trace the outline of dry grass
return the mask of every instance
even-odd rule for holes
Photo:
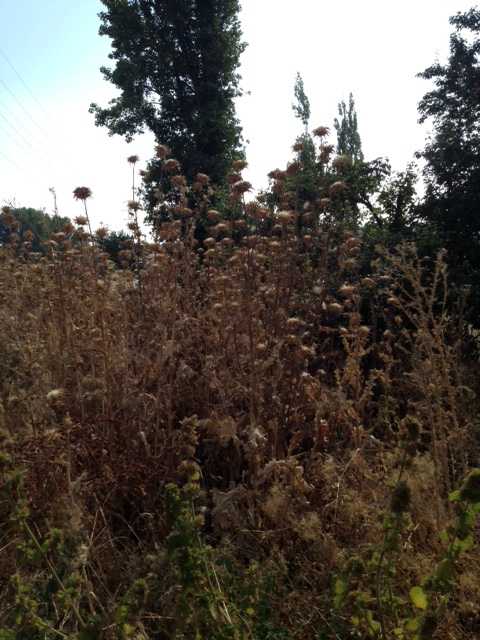
[[[370,276],[361,278],[357,261],[362,239],[334,223],[321,202],[299,226],[304,211],[275,212],[242,200],[248,185],[236,181],[232,188],[233,201],[226,215],[210,210],[207,183],[194,186],[194,204],[183,186],[161,205],[168,208],[170,221],[160,226],[156,243],[142,242],[135,203],[131,204],[134,239],[121,258],[133,268],[116,269],[82,225],[54,234],[43,255],[16,241],[0,249],[0,419],[2,448],[10,457],[2,475],[6,484],[12,469],[24,469],[24,489],[33,539],[43,540],[53,527],[75,533],[76,551],[69,559],[85,590],[70,614],[51,614],[47,632],[74,638],[85,622],[83,610],[103,619],[98,637],[128,637],[129,629],[118,630],[114,613],[135,579],[155,573],[159,584],[155,608],[139,607],[131,637],[196,637],[172,623],[171,616],[178,588],[162,556],[171,528],[165,502],[165,486],[172,482],[180,485],[198,471],[201,491],[195,503],[202,516],[200,536],[241,572],[255,560],[259,576],[273,575],[278,588],[269,594],[276,622],[294,638],[332,637],[329,630],[328,592],[331,575],[345,558],[381,538],[380,514],[387,507],[408,426],[414,423],[420,434],[409,475],[413,489],[412,526],[399,572],[406,585],[426,574],[440,548],[438,534],[451,520],[447,497],[478,457],[473,426],[475,403],[464,382],[466,368],[460,356],[460,325],[446,310],[447,283],[443,257],[422,262],[411,245],[389,254],[380,249]],[[12,574],[37,575],[32,568],[23,569],[13,551],[20,535],[11,522],[21,493],[13,493],[0,504],[0,591],[0,619],[12,612]],[[478,601],[478,567],[467,565],[459,587],[457,608],[437,637],[459,640],[480,632]],[[215,593],[227,590],[228,579],[217,567]],[[247,625],[246,635],[214,637],[268,638]],[[200,246],[193,235],[201,222],[208,236]],[[221,608],[226,621],[234,615],[224,593]]]

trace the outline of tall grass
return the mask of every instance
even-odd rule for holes
[[[244,165],[236,163],[228,203],[221,212],[212,208],[209,178],[200,173],[193,185],[173,174],[170,192],[158,194],[160,214],[153,242],[142,240],[136,200],[130,202],[132,239],[120,253],[124,268],[116,268],[99,246],[105,231],[91,231],[86,204],[88,192],[76,190],[87,214],[49,239],[42,254],[14,236],[0,251],[0,418],[2,455],[0,517],[0,638],[296,638],[399,637],[387,616],[382,599],[366,603],[364,610],[384,620],[361,632],[334,605],[331,574],[340,574],[349,558],[383,547],[383,520],[400,467],[412,496],[391,581],[401,593],[429,574],[444,551],[438,535],[455,521],[455,505],[447,498],[479,460],[475,421],[476,405],[461,350],[462,322],[447,308],[448,278],[443,254],[422,261],[411,244],[389,252],[379,247],[369,276],[360,275],[361,232],[353,233],[331,215],[324,198],[306,208],[278,210],[243,199],[250,186],[240,175]],[[462,639],[480,632],[478,551],[472,550],[446,611],[442,611],[435,637]],[[11,213],[5,208],[2,222],[16,227]],[[440,611],[442,595],[434,593],[431,606]],[[179,168],[167,159],[166,170]]]

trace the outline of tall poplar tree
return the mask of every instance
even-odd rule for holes
[[[239,153],[242,139],[241,128],[235,113],[235,98],[240,95],[238,67],[244,47],[238,14],[240,9],[239,0],[101,0],[106,9],[99,14],[101,24],[99,34],[111,37],[113,68],[102,67],[102,73],[121,93],[105,107],[92,103],[90,110],[94,113],[97,125],[107,127],[110,133],[122,135],[129,141],[136,135],[146,130],[152,131],[157,141],[170,147],[173,155],[181,163],[184,174],[190,179],[199,171],[207,173],[214,183],[221,184],[224,180],[231,162]]]
[[[339,103],[338,108],[340,119],[335,118],[334,124],[337,134],[337,154],[342,155],[349,156],[353,162],[363,161],[363,155],[360,135],[358,129],[358,119],[355,107],[354,97],[350,93],[348,105],[343,101]]]

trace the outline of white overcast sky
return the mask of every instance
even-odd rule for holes
[[[267,172],[286,163],[291,154],[291,146],[301,127],[291,109],[296,71],[301,71],[312,108],[311,126],[332,125],[337,103],[352,91],[356,100],[361,138],[367,159],[387,155],[396,169],[402,169],[423,145],[427,129],[418,126],[417,104],[429,85],[414,76],[437,59],[447,59],[450,28],[447,18],[474,5],[472,0],[344,0],[340,2],[313,0],[243,0],[241,17],[248,48],[242,58],[243,89],[250,93],[238,101],[238,114],[244,128],[249,164],[248,177],[257,188],[265,186]],[[92,100],[104,105],[114,92],[102,78],[98,68],[108,62],[109,40],[97,36],[99,0],[0,0],[1,48],[25,81],[26,87],[5,60],[0,56],[0,203],[14,200],[18,206],[30,206],[52,210],[51,186],[56,187],[60,214],[73,216],[80,211],[70,195],[74,187],[88,185],[94,193],[90,208],[95,225],[104,222],[112,229],[124,227],[131,178],[125,157],[136,152],[145,161],[152,155],[153,140],[146,135],[127,145],[123,140],[95,127],[87,108]]]

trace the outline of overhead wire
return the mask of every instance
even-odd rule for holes
[[[53,139],[50,132],[45,129],[22,103],[15,93],[9,87],[1,77],[0,83],[30,120],[49,142]],[[47,112],[41,103],[34,94],[30,87],[3,49],[0,46],[0,55],[12,70],[28,94],[36,103],[48,118],[50,118]],[[50,163],[53,163],[53,155],[48,146],[33,137],[29,131],[28,134],[35,143],[40,143],[39,149],[33,147],[31,141],[27,141],[23,133],[18,130],[17,126],[7,123],[13,128],[20,137],[29,147],[35,153],[41,156]],[[26,129],[24,122],[21,123],[24,130]],[[4,113],[2,118],[6,120]]]
[[[47,117],[50,117],[48,113],[41,103],[36,97],[33,92],[30,88],[27,83],[23,78],[19,71],[18,71],[2,48],[0,46],[0,56],[5,60],[19,80],[24,88],[30,96],[37,104]]]
[[[29,151],[29,147],[19,138],[15,137],[15,134],[8,130],[3,123],[4,122],[0,122],[1,127],[0,131],[2,131],[3,135],[10,137],[13,142],[17,145],[24,151],[26,150]]]
[[[19,165],[5,154],[0,150],[0,156],[4,158],[7,162],[16,168],[17,170],[22,171],[22,170]]]
[[[0,78],[0,83],[13,99],[30,120],[44,136],[48,139],[49,135],[47,131],[43,127],[43,126],[39,124],[29,111],[21,102],[14,93],[8,86],[2,78]]]
[[[31,142],[25,137],[18,127],[7,118],[5,114],[0,111],[0,117],[15,133],[34,153],[38,152],[33,146]]]

